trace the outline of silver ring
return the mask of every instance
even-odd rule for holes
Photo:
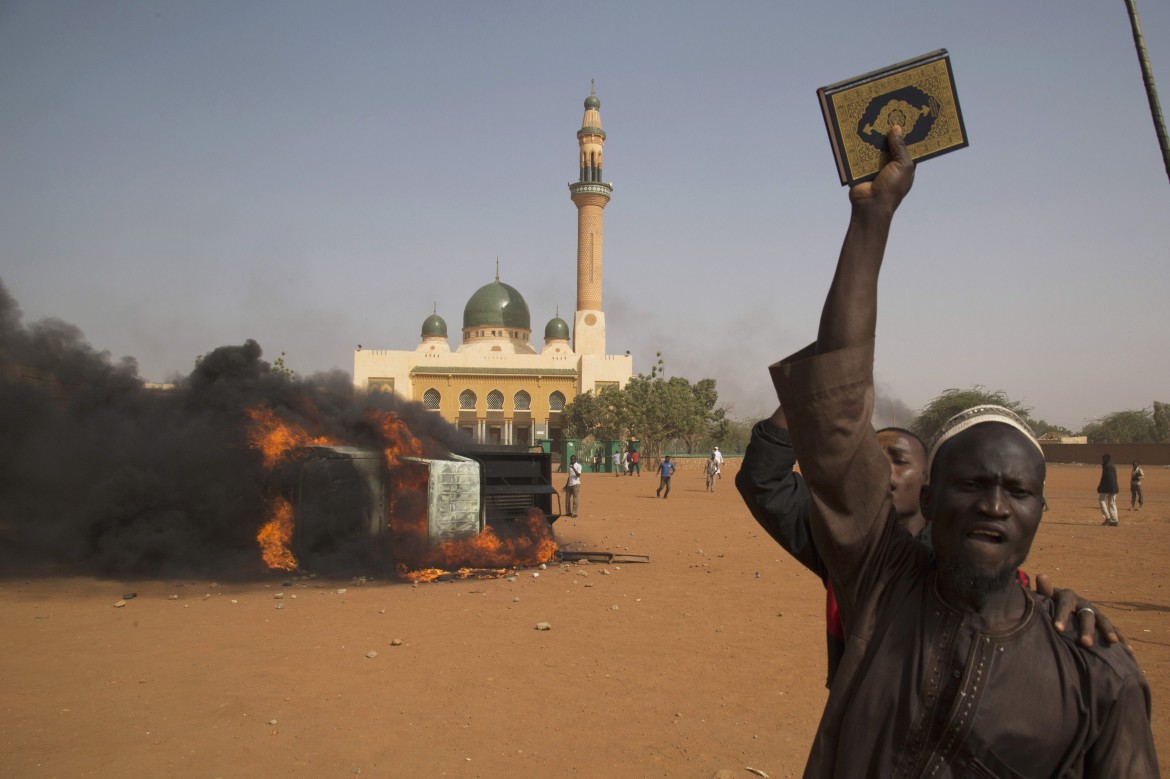
[[[1094,609],[1087,607],[1082,607],[1084,608],[1078,609],[1076,613],[1078,617],[1084,613],[1096,615]]]

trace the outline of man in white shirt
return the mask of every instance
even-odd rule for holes
[[[567,469],[568,475],[567,483],[564,489],[566,500],[565,512],[572,517],[577,517],[577,513],[579,508],[579,495],[581,480],[582,466],[578,461],[576,455],[572,455]]]

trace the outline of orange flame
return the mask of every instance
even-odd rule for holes
[[[509,569],[505,568],[476,568],[464,567],[453,572],[438,568],[426,568],[412,571],[403,563],[399,563],[397,571],[400,578],[417,583],[431,582],[443,577],[462,579],[474,578],[479,579],[489,579],[500,578],[506,575]]]
[[[294,522],[294,514],[292,504],[282,497],[276,497],[269,506],[269,517],[257,535],[265,563],[272,569],[293,570],[297,568],[297,560],[288,547],[292,537]]]
[[[395,412],[375,409],[367,409],[365,414],[368,421],[372,423],[380,433],[384,443],[383,451],[387,466],[391,469],[398,465],[402,456],[422,456],[424,452],[423,444],[418,438],[414,436],[406,425]]]
[[[509,568],[536,565],[552,561],[558,548],[544,514],[538,509],[531,509],[525,518],[515,520],[514,532],[503,538],[490,526],[476,537],[444,542],[435,546],[424,562],[428,567],[412,571],[402,564],[398,565],[398,576],[411,581],[432,581],[455,570],[454,577],[497,578],[505,575]]]
[[[283,421],[269,408],[258,406],[245,409],[245,412],[255,425],[248,432],[249,445],[261,451],[265,468],[271,469],[291,450],[297,447],[309,445],[332,445],[337,442],[326,436],[312,437],[303,428]]]
[[[412,571],[405,562],[398,565],[399,577],[412,581],[432,581],[441,577],[474,578],[499,578],[518,566],[536,565],[553,560],[558,548],[544,514],[533,508],[527,516],[503,526],[500,533],[490,527],[476,537],[439,544],[421,559],[412,562],[423,567]],[[425,509],[420,517],[396,516],[394,507],[401,495],[426,492],[428,477],[425,468],[400,467],[402,458],[427,455],[424,445],[395,412],[368,408],[364,416],[381,437],[383,457],[391,479],[390,513],[395,516],[397,531],[425,537],[426,527]],[[312,436],[301,427],[281,420],[271,408],[257,406],[245,410],[253,424],[248,433],[248,443],[261,452],[265,468],[272,469],[294,449],[311,445],[333,445],[338,442],[326,436]],[[293,570],[299,565],[289,548],[295,525],[295,512],[289,500],[278,497],[271,500],[267,518],[257,535],[265,563],[272,569]]]
[[[272,409],[260,406],[244,409],[254,426],[248,431],[248,442],[254,448],[260,450],[265,468],[271,470],[289,451],[301,446],[312,445],[332,445],[336,441],[324,436],[312,437],[302,428],[279,419]],[[265,562],[271,569],[294,570],[297,566],[297,561],[289,548],[295,524],[293,506],[281,496],[270,500],[267,520],[256,536]]]

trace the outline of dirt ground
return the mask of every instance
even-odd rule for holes
[[[697,472],[680,473],[669,500],[655,499],[653,477],[583,476],[581,517],[555,523],[563,548],[649,554],[650,563],[568,565],[521,571],[515,580],[466,580],[413,585],[386,579],[368,582],[300,580],[284,588],[285,576],[242,585],[204,581],[117,581],[82,578],[0,578],[0,777],[544,777],[710,777],[722,768],[749,779],[748,766],[775,777],[799,776],[824,702],[823,588],[755,526],[734,489],[732,464],[712,495]],[[1129,635],[1154,692],[1154,733],[1165,772],[1170,754],[1170,562],[1170,469],[1147,468],[1147,508],[1131,513],[1124,493],[1120,528],[1101,527],[1094,494],[1099,468],[1056,465],[1048,475],[1049,505],[1026,570],[1046,572],[1095,601]],[[113,606],[128,591],[138,595],[119,609]]]

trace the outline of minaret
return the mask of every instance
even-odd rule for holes
[[[578,354],[605,355],[605,322],[602,307],[602,260],[603,210],[611,198],[612,185],[602,181],[602,161],[605,133],[602,129],[599,110],[600,104],[591,83],[591,94],[584,101],[585,110],[581,128],[577,133],[580,152],[580,177],[578,182],[569,184],[572,199],[578,210],[577,299],[573,333],[573,351]]]

